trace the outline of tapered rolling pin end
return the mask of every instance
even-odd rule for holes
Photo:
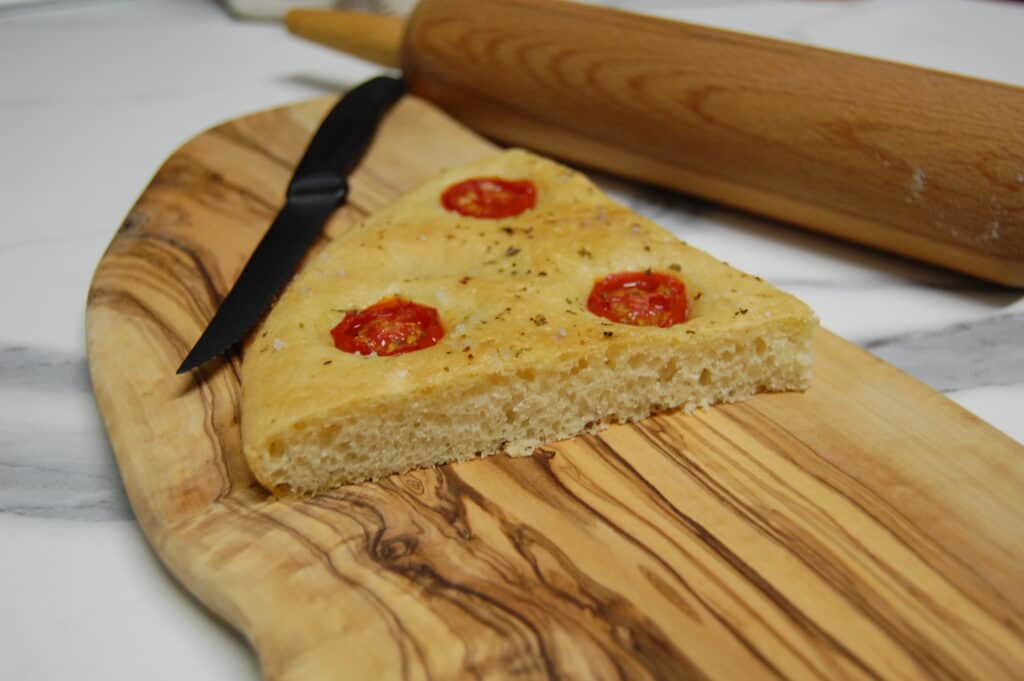
[[[403,18],[395,16],[332,10],[306,9],[293,9],[286,14],[285,23],[288,31],[295,35],[339,51],[385,66],[395,68],[399,67],[400,48],[404,24]]]

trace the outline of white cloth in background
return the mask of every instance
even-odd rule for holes
[[[416,4],[416,0],[222,0],[223,4],[236,16],[247,18],[272,19],[283,17],[288,10],[295,7],[316,8],[331,8],[394,14],[405,14]]]

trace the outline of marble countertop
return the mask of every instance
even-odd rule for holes
[[[0,564],[1,631],[5,675],[24,681],[72,677],[95,679],[257,679],[260,671],[244,642],[181,590],[155,559],[134,522],[91,394],[84,350],[83,311],[91,272],[126,212],[163,159],[184,140],[212,124],[251,111],[336,91],[376,73],[372,66],[291,38],[277,24],[234,21],[216,3],[197,0],[76,1],[0,7],[0,206],[0,402],[0,537],[5,548]],[[802,297],[816,309],[825,326],[871,350],[1021,441],[1024,433],[1024,294],[838,242],[687,198],[604,178],[606,188],[694,243]],[[607,4],[1024,85],[1024,4],[993,1],[888,0],[831,2],[735,0],[730,2],[621,0]]]

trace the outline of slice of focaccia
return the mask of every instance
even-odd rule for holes
[[[648,220],[605,197],[584,175],[526,152],[515,149],[435,178],[329,244],[297,275],[268,316],[245,355],[242,370],[242,431],[244,452],[256,477],[271,490],[313,493],[337,485],[494,453],[528,455],[539,445],[672,408],[685,409],[748,398],[760,391],[802,390],[809,385],[814,314],[804,303],[687,245]]]

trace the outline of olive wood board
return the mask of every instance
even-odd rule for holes
[[[255,482],[240,451],[238,353],[181,376],[174,374],[275,215],[294,166],[333,98],[327,97],[250,115],[217,126],[188,141],[163,164],[122,224],[95,272],[87,303],[87,343],[94,390],[136,518],[162,562],[193,595],[248,638],[268,680],[336,679],[1007,679],[1024,677],[1024,447],[916,380],[823,329],[817,334],[814,386],[804,394],[774,394],[690,414],[670,413],[541,448],[531,457],[494,456],[347,487],[307,500],[276,500]],[[441,170],[489,155],[495,147],[422,100],[408,96],[389,114],[353,179],[349,203],[330,219],[325,239]]]

